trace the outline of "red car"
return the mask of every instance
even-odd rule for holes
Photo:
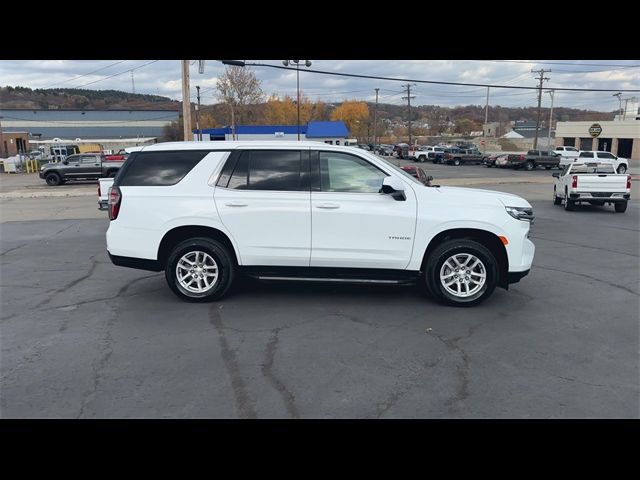
[[[420,167],[412,165],[401,166],[400,168],[414,177],[418,180],[425,185],[429,186],[431,181],[433,177],[427,175],[425,171]]]

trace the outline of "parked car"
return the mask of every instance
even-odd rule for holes
[[[485,156],[483,153],[476,149],[451,149],[451,151],[444,154],[444,163],[448,164],[452,164],[458,166],[463,163],[482,163]]]
[[[437,163],[437,159],[442,159],[444,155],[444,147],[426,146],[422,146],[415,150],[409,152],[409,158],[415,158],[415,160],[422,163],[428,160],[432,160],[433,163]]]
[[[625,212],[630,198],[631,182],[631,175],[616,173],[614,166],[611,162],[596,162],[582,163],[576,162],[565,166],[562,172],[552,174],[555,178],[553,196],[554,205],[564,204],[565,210],[573,211],[576,204],[585,203],[601,206],[605,204],[613,204],[616,212]]]
[[[579,155],[578,157],[579,161],[604,161],[613,163],[614,167],[619,174],[625,174],[628,170],[628,159],[622,158],[612,154],[606,151],[580,151]]]
[[[420,167],[413,165],[407,165],[400,167],[403,170],[420,181],[422,183],[425,185],[430,186],[433,179],[433,176],[428,176],[426,172]]]
[[[506,155],[492,154],[491,155],[487,155],[483,157],[483,161],[482,162],[485,166],[489,167],[493,167],[496,166],[496,162],[498,158],[502,157],[506,157]]]
[[[519,169],[523,168],[529,171],[533,170],[539,166],[541,166],[547,169],[554,168],[559,168],[560,162],[560,155],[556,154],[552,151],[534,150],[530,150],[525,154],[512,154],[508,155],[508,163],[512,168]]]
[[[529,273],[536,248],[527,236],[534,213],[529,202],[513,194],[464,188],[426,186],[386,160],[362,149],[305,142],[270,141],[180,142],[153,144],[130,156],[109,191],[109,226],[106,236],[108,254],[115,265],[165,272],[170,289],[182,300],[201,302],[222,298],[240,273],[264,280],[335,281],[394,284],[419,283],[438,301],[453,306],[472,306],[488,298],[497,286],[506,288]],[[300,174],[304,165],[311,169],[312,175]]]
[[[394,145],[394,152],[399,159],[406,159],[408,158],[409,150],[410,146],[408,144],[404,143],[401,143]]]
[[[376,149],[376,153],[383,156],[392,156],[394,152],[393,147],[394,146],[386,145],[378,145]]]
[[[554,153],[558,154],[562,157],[564,157],[575,158],[579,156],[579,151],[577,148],[568,146],[559,146],[554,148]]]
[[[124,162],[105,162],[103,156],[98,154],[75,154],[67,157],[61,162],[48,163],[42,166],[39,173],[39,177],[45,180],[48,185],[53,186],[59,185],[71,180],[96,180],[101,177],[114,177]]]

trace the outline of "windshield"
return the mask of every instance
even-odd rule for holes
[[[587,164],[572,164],[571,173],[586,174],[612,174],[616,173],[614,169],[613,165],[604,163],[589,163]]]

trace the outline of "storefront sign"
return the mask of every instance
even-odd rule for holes
[[[596,123],[593,123],[589,129],[589,134],[593,137],[598,137],[602,132],[602,128],[600,124]]]

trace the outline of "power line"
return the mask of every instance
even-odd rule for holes
[[[97,83],[114,77],[139,69],[151,64],[158,62],[160,60],[154,60],[138,66],[106,77],[74,87],[75,88],[80,88],[89,85]]]
[[[616,64],[587,63],[563,62],[546,62],[536,61],[514,60],[475,60],[478,61],[484,61],[506,63],[524,63],[529,64],[533,63],[536,64],[559,65],[582,66],[592,66],[601,67],[606,66],[626,68],[639,68],[640,65]]]
[[[469,86],[499,88],[530,90],[537,90],[539,87],[512,86],[506,85],[498,85],[479,83],[449,82],[403,78],[378,76],[357,74],[325,71],[312,69],[309,69],[305,72],[327,75],[378,80],[430,84],[452,85]],[[557,91],[581,91],[604,92],[620,91],[623,92],[640,92],[640,89],[596,89],[574,88],[553,88]],[[261,63],[246,63],[245,66],[255,66],[273,68],[277,69],[295,71],[295,68]]]
[[[48,89],[53,87],[54,86],[69,82],[95,73],[100,71],[105,70],[111,67],[122,63],[129,60],[123,60],[111,64],[93,71],[80,75],[64,81],[55,83],[50,86],[43,88],[44,89]]]

